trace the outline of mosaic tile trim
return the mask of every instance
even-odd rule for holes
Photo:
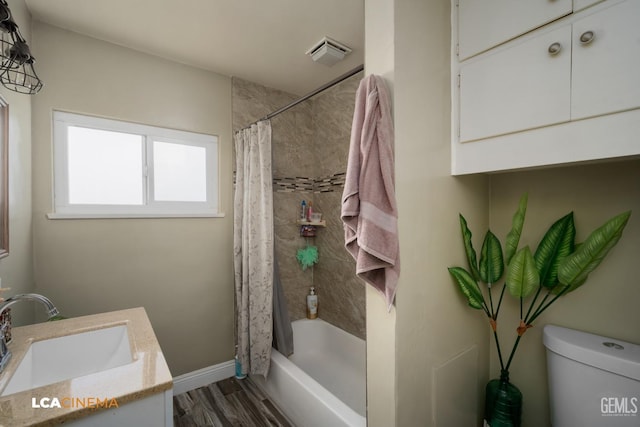
[[[275,192],[292,192],[315,193],[320,193],[338,191],[342,191],[345,181],[346,172],[342,172],[331,175],[317,178],[301,177],[274,177],[273,182],[273,188]]]
[[[314,193],[323,193],[328,192],[341,191],[345,183],[346,172],[342,172],[331,175],[317,178],[303,177],[273,177],[273,192],[291,192]],[[233,182],[234,188],[236,183],[236,171],[233,171]]]
[[[315,181],[313,178],[303,177],[283,177],[279,178],[275,177],[273,179],[273,188],[275,192],[313,192],[314,190]]]

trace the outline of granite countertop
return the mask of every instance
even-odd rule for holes
[[[134,362],[93,374],[75,378],[5,396],[0,398],[0,426],[50,426],[84,417],[95,411],[106,410],[100,407],[58,408],[34,408],[31,401],[40,402],[40,398],[58,398],[61,402],[64,397],[87,399],[94,398],[111,401],[115,399],[119,407],[125,404],[172,388],[172,377],[145,310],[141,307],[13,328],[12,333],[13,340],[8,346],[13,355],[5,369],[0,375],[0,390],[4,389],[9,379],[32,342],[74,334],[119,325],[127,325]]]

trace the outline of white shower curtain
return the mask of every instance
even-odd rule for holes
[[[273,205],[272,182],[271,125],[269,121],[262,121],[238,132],[234,135],[236,160],[236,182],[234,200],[234,259],[235,281],[237,354],[244,373],[267,375],[269,368],[272,343],[272,308],[274,256],[273,243]]]

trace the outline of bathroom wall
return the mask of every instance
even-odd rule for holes
[[[446,266],[465,264],[463,249],[459,239],[458,211],[464,213],[477,239],[490,224],[501,237],[506,233],[519,197],[524,190],[530,193],[529,212],[525,230],[537,230],[574,208],[580,238],[614,214],[629,209],[638,210],[638,161],[483,176],[449,177],[450,153],[450,1],[418,2],[407,0],[365,0],[365,72],[383,75],[392,89],[396,132],[396,187],[398,196],[402,270],[395,309],[387,314],[374,291],[367,290],[367,355],[368,423],[370,427],[421,425],[442,426],[481,425],[479,419],[474,423],[460,423],[471,411],[481,418],[485,382],[498,374],[496,354],[490,353],[493,345],[482,314],[468,307],[447,274]],[[540,336],[543,323],[554,323],[638,342],[638,313],[633,308],[638,300],[637,277],[630,272],[638,253],[638,229],[633,214],[623,239],[588,283],[544,314],[539,325],[528,331],[518,352],[511,376],[524,393],[526,426],[547,426],[548,422],[545,361]],[[475,346],[477,350],[476,367],[468,352]],[[504,318],[513,317],[512,306],[505,306]],[[536,245],[540,235],[527,234]]]
[[[33,25],[33,52],[46,87],[33,100],[33,224],[34,266],[36,290],[51,297],[65,316],[76,316],[139,306],[145,307],[174,376],[230,360],[233,356],[232,192],[231,79],[225,77],[70,32],[35,21]],[[219,135],[220,205],[226,216],[222,218],[97,219],[93,220],[48,220],[45,215],[52,210],[51,113],[55,109],[88,114],[147,124]]]
[[[319,289],[321,301],[321,318],[359,337],[364,339],[366,334],[365,291],[364,282],[355,275],[355,262],[344,247],[344,228],[340,217],[343,186],[336,184],[318,188],[318,192],[313,195],[314,207],[320,211],[327,222],[327,227],[318,230],[316,242],[320,252],[320,259],[315,270],[314,285]],[[325,180],[325,184],[332,178],[336,181],[340,182],[340,175],[346,171],[353,114],[355,103],[355,94],[364,73],[359,73],[313,98],[312,112],[313,124],[313,147],[315,151],[315,177]]]
[[[375,293],[367,291],[367,354],[368,422],[369,427],[410,426],[463,426],[481,425],[483,387],[488,379],[489,333],[481,315],[468,307],[446,271],[447,266],[465,263],[458,221],[458,212],[467,213],[475,230],[488,226],[488,180],[485,176],[450,177],[450,86],[450,1],[365,0],[365,73],[381,74],[392,87],[396,140],[396,186],[398,203],[401,263],[402,268],[395,309],[387,314]]]
[[[33,291],[32,255],[31,210],[31,96],[12,92],[0,85],[0,94],[9,105],[9,256],[0,260],[0,278],[2,278],[2,287],[12,289],[4,293],[4,297]],[[8,0],[8,4],[13,16],[28,44],[31,45],[31,19],[23,0]],[[42,307],[27,303],[15,305],[12,309],[12,318],[14,325],[23,325],[34,321],[34,312]],[[38,73],[41,67],[35,66]]]
[[[589,233],[613,216],[628,210],[633,212],[620,241],[582,287],[560,299],[545,312],[523,336],[512,365],[510,378],[524,394],[523,427],[549,426],[549,412],[545,349],[542,343],[542,331],[545,324],[554,324],[640,344],[640,313],[637,308],[640,295],[637,270],[638,256],[640,252],[640,160],[625,161],[500,174],[491,177],[491,229],[502,239],[507,233],[521,193],[528,192],[529,200],[521,243],[535,248],[548,228],[555,220],[573,210],[577,233],[576,242],[583,241]],[[503,354],[511,348],[519,315],[517,302],[509,297],[500,312],[501,323],[500,338],[503,345]],[[499,376],[499,364],[494,344],[491,342],[491,377]]]
[[[396,363],[398,391],[397,425],[470,426],[479,424],[484,403],[480,397],[484,389],[488,363],[488,328],[481,314],[469,307],[446,270],[450,265],[463,265],[465,258],[460,236],[458,213],[465,212],[476,229],[488,222],[488,182],[485,176],[455,177],[450,176],[451,153],[450,43],[450,1],[420,2],[397,0],[394,7],[396,47],[394,71],[397,181],[401,253],[403,270],[397,296]]]
[[[355,276],[355,265],[343,246],[342,224],[340,220],[340,205],[353,110],[355,92],[362,74],[358,74],[312,98],[271,119],[274,186],[274,224],[276,236],[276,249],[284,291],[292,320],[306,317],[306,296],[313,283],[319,296],[321,318],[359,337],[365,338],[365,315],[364,286]],[[233,92],[234,130],[239,129],[299,97],[239,79],[233,78]],[[314,208],[322,213],[327,222],[327,228],[319,228],[315,238],[300,238],[298,220],[301,200],[312,201]],[[308,243],[319,247],[319,262],[314,268],[303,271],[296,258],[297,251]]]
[[[365,286],[366,302],[366,317],[367,339],[366,343],[367,391],[367,426],[372,427],[396,427],[397,402],[396,359],[396,310],[395,305],[388,311],[383,298],[370,286]],[[376,74],[385,79],[392,99],[394,95],[394,63],[395,41],[394,2],[387,0],[365,0],[365,75]],[[391,100],[393,111],[395,100]]]

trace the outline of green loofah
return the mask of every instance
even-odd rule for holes
[[[296,258],[302,266],[303,270],[306,270],[307,268],[312,266],[318,262],[318,248],[314,246],[307,245],[305,249],[298,249]]]

